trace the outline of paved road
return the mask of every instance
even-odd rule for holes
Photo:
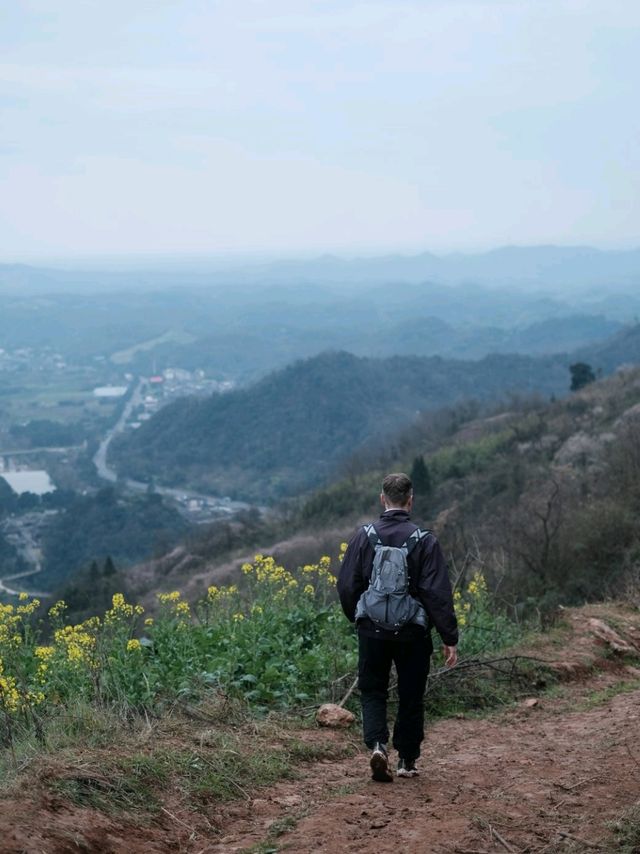
[[[41,566],[39,562],[33,569],[20,573],[4,577],[5,578],[0,579],[0,592],[3,592],[9,595],[17,595],[26,589],[22,586],[18,588],[9,587],[5,582],[15,582],[16,580],[35,575],[41,571]],[[51,593],[43,591],[28,591],[30,596],[44,598],[52,595]]]
[[[102,478],[112,483],[117,481],[131,491],[147,492],[150,484],[129,478],[123,478],[119,480],[116,470],[108,465],[107,460],[109,446],[115,435],[124,431],[127,422],[134,408],[142,402],[143,392],[147,384],[146,379],[140,378],[118,421],[102,441],[93,459],[98,475]],[[224,499],[183,488],[174,488],[154,485],[153,491],[163,496],[171,498],[183,504],[192,499],[207,501],[213,500],[217,502],[215,506],[211,508],[212,512],[221,514],[230,515],[250,507],[247,503]]]
[[[13,596],[25,590],[24,586],[17,588],[6,583],[30,577],[39,573],[42,569],[41,560],[41,551],[36,541],[33,528],[42,522],[42,518],[57,511],[45,511],[45,514],[37,513],[30,513],[16,517],[11,517],[4,522],[2,528],[7,540],[12,543],[25,561],[31,565],[31,569],[0,578],[0,591]],[[28,590],[30,596],[46,597],[52,595],[48,592]]]
[[[115,435],[124,431],[127,422],[133,409],[141,403],[143,389],[146,385],[146,379],[140,378],[129,400],[126,404],[122,413],[116,424],[111,428],[101,442],[93,460],[99,476],[104,479],[111,482],[116,482],[118,478],[117,472],[107,464],[107,459],[108,449],[111,442]],[[136,488],[140,487],[146,490],[146,485],[135,481],[127,481],[127,485],[134,484],[131,488]]]

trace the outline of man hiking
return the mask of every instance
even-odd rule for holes
[[[398,711],[393,732],[393,746],[399,754],[397,772],[398,777],[417,776],[416,762],[424,735],[424,694],[433,647],[430,630],[435,627],[443,641],[446,666],[456,665],[458,634],[451,587],[443,554],[436,537],[430,532],[420,529],[409,520],[413,497],[412,482],[405,473],[393,473],[384,478],[380,498],[384,510],[376,523],[359,528],[350,541],[340,570],[337,587],[342,607],[348,619],[357,624],[359,643],[358,685],[361,695],[364,741],[372,753],[370,761],[373,779],[379,782],[393,782],[387,751],[389,735],[387,720],[387,700],[391,664],[395,664],[398,680]]]

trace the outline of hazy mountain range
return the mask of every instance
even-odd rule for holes
[[[140,261],[122,259],[121,270],[101,269],[98,264],[81,271],[75,264],[67,268],[42,268],[19,264],[0,265],[0,292],[26,293],[79,292],[136,288],[154,290],[169,287],[201,287],[234,284],[281,284],[368,285],[384,283],[419,283],[428,281],[452,284],[466,283],[550,289],[631,286],[640,282],[640,249],[618,250],[602,250],[586,246],[550,246],[507,246],[479,253],[437,255],[427,252],[415,255],[392,254],[378,257],[347,258],[330,255],[307,259],[292,259],[258,263],[236,259],[235,263],[215,258],[174,258],[152,261],[143,269]]]

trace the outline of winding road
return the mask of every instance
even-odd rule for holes
[[[8,518],[2,526],[6,539],[12,543],[21,556],[33,568],[4,577],[0,581],[0,592],[9,595],[17,595],[24,590],[24,586],[19,589],[6,583],[36,575],[42,570],[41,559],[41,552],[34,535],[33,527],[41,524],[43,515],[50,515],[57,511],[45,511],[45,514],[28,513],[22,516]],[[44,598],[52,595],[45,591],[38,591],[28,590],[29,595]]]
[[[146,493],[150,484],[130,478],[120,478],[116,470],[109,466],[107,460],[109,447],[114,437],[126,429],[126,425],[134,409],[142,403],[142,398],[148,382],[145,378],[139,378],[118,420],[101,441],[93,459],[98,476],[109,483],[116,483],[133,492]],[[20,592],[9,583],[38,574],[41,570],[41,553],[34,537],[32,526],[38,522],[32,518],[33,513],[5,520],[4,531],[8,540],[12,542],[23,558],[32,568],[23,572],[0,578],[0,594],[16,595]],[[207,512],[214,516],[231,516],[239,511],[249,509],[250,505],[246,503],[195,492],[188,489],[153,485],[153,491],[165,497],[175,500],[182,508],[191,499],[207,502]],[[52,594],[45,592],[28,591],[31,596],[46,597]],[[256,512],[260,512],[260,508],[253,508]],[[53,448],[45,450],[59,451]],[[34,453],[32,449],[25,453]]]
[[[108,464],[107,459],[109,447],[114,437],[125,430],[127,421],[135,407],[141,404],[144,390],[148,384],[146,379],[140,378],[118,421],[108,432],[101,442],[93,460],[98,476],[112,483],[117,482],[132,491],[147,492],[149,488],[148,483],[129,478],[119,478],[117,471]],[[185,488],[176,488],[154,485],[152,490],[156,493],[183,503],[191,499],[210,502],[214,501],[219,502],[211,508],[213,512],[228,515],[250,508],[248,504],[192,491]]]

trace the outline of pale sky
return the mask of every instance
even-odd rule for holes
[[[507,244],[559,243],[622,247],[640,245],[640,3],[635,0],[372,0],[18,0],[5,0],[0,11],[0,262],[58,257],[179,253],[472,250]]]

